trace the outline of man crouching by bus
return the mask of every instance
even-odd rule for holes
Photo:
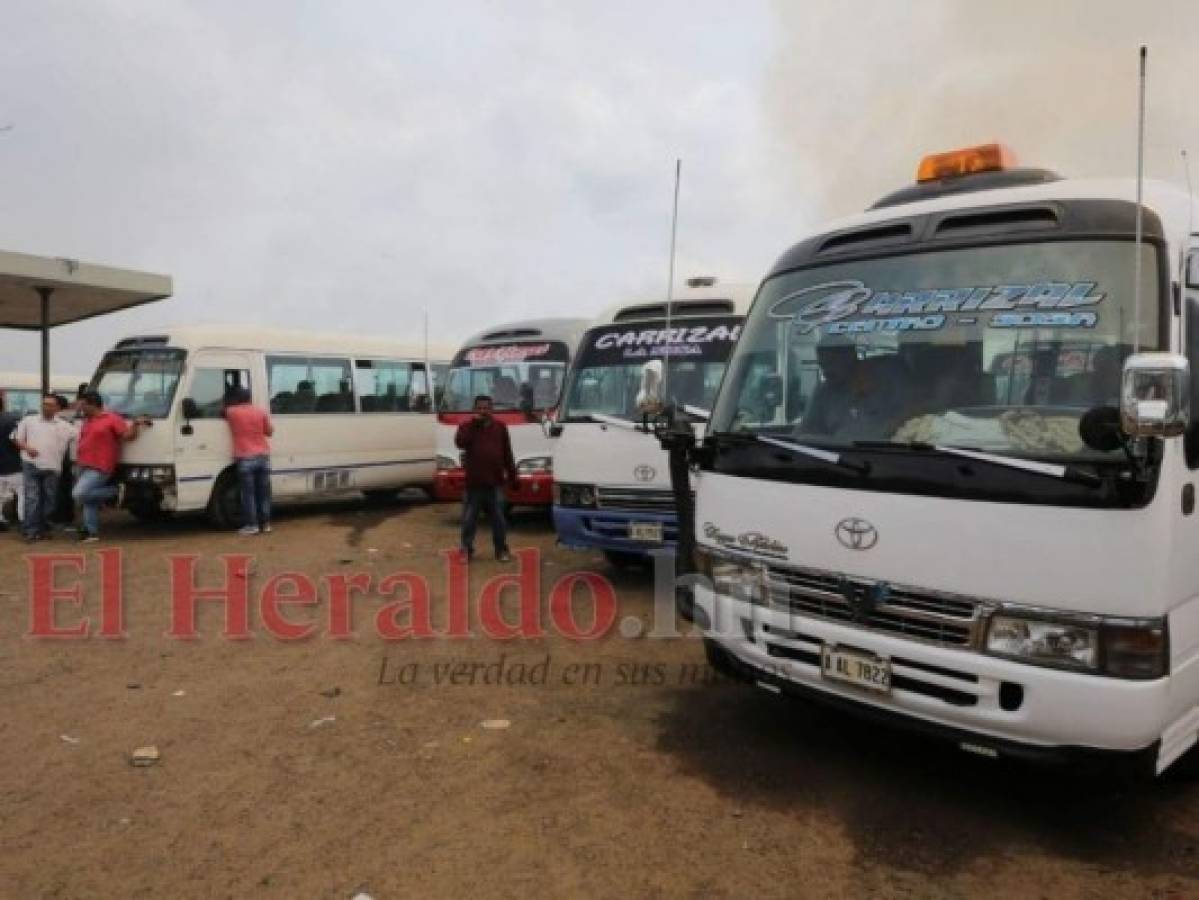
[[[80,543],[99,541],[99,511],[102,504],[115,500],[119,503],[120,488],[110,483],[119,463],[122,443],[135,440],[142,429],[152,424],[147,416],[128,422],[121,416],[104,410],[102,397],[97,391],[84,391],[79,400],[79,409],[82,417],[76,455],[78,474],[71,496],[83,508],[83,528],[79,535]]]
[[[273,424],[266,410],[252,405],[250,391],[244,388],[234,388],[228,395],[223,413],[230,429],[239,481],[243,516],[243,524],[238,533],[247,536],[271,532],[271,487],[270,438],[273,434]]]
[[[469,560],[473,556],[477,519],[481,510],[486,511],[491,524],[493,541],[497,560],[507,563],[511,558],[507,545],[507,530],[503,507],[504,503],[503,488],[505,484],[517,485],[517,472],[508,430],[505,424],[495,419],[492,413],[492,397],[481,394],[474,399],[472,419],[459,425],[454,442],[462,450],[466,492],[464,499],[461,541],[463,555]]]

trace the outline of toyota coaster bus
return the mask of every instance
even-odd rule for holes
[[[669,331],[666,305],[662,300],[625,303],[607,310],[585,335],[570,373],[561,416],[553,427],[555,478],[554,523],[560,544],[573,549],[602,551],[610,563],[620,566],[640,563],[653,550],[673,547],[678,535],[666,455],[652,434],[651,422],[669,403],[690,409],[697,429],[710,408],[752,297],[752,287],[718,284],[713,277],[691,278],[670,304]]]
[[[1197,742],[1199,723],[1199,516],[1195,512],[1199,430],[1188,409],[1199,371],[1199,269],[1193,203],[1185,192],[1147,181],[1139,210],[1135,180],[1077,181],[1010,165],[1004,147],[989,145],[924,159],[915,184],[883,198],[865,213],[829,226],[792,247],[776,263],[758,292],[698,454],[694,531],[699,582],[692,611],[714,665],[766,688],[814,697],[939,735],[981,756],[1122,760],[1159,774]]]
[[[462,499],[465,489],[465,475],[455,437],[459,425],[473,416],[474,397],[484,394],[491,396],[496,417],[508,426],[518,473],[518,487],[505,486],[507,504],[548,508],[552,497],[553,469],[550,442],[541,419],[552,417],[557,409],[567,369],[589,320],[572,318],[552,318],[511,323],[492,328],[471,337],[453,358],[444,397],[438,408],[436,498],[449,501]]]
[[[241,506],[229,428],[222,415],[226,396],[234,388],[248,389],[255,404],[270,410],[275,430],[272,442],[272,489],[275,502],[359,493],[382,498],[410,485],[432,490],[434,467],[434,418],[429,375],[449,359],[446,349],[374,338],[240,326],[178,327],[123,339],[105,354],[91,383],[110,410],[130,417],[147,415],[154,425],[125,447],[117,476],[126,486],[125,505],[137,518],[152,519],[173,512],[204,511],[219,528],[240,525]]]

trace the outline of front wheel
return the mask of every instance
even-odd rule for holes
[[[220,529],[232,530],[242,526],[242,512],[240,487],[236,473],[228,470],[218,478],[207,508],[207,516],[211,524]]]

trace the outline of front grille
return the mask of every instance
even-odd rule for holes
[[[767,583],[771,605],[808,616],[857,624],[861,627],[946,646],[974,646],[981,619],[982,605],[971,599],[828,573],[771,566],[767,570]]]
[[[601,509],[616,509],[641,512],[657,512],[673,514],[675,510],[674,496],[672,490],[605,487],[597,487],[597,507]]]

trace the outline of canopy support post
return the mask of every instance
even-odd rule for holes
[[[49,393],[50,389],[50,299],[55,289],[48,286],[39,286],[34,289],[40,297],[40,326],[41,348],[41,391],[43,395]]]

